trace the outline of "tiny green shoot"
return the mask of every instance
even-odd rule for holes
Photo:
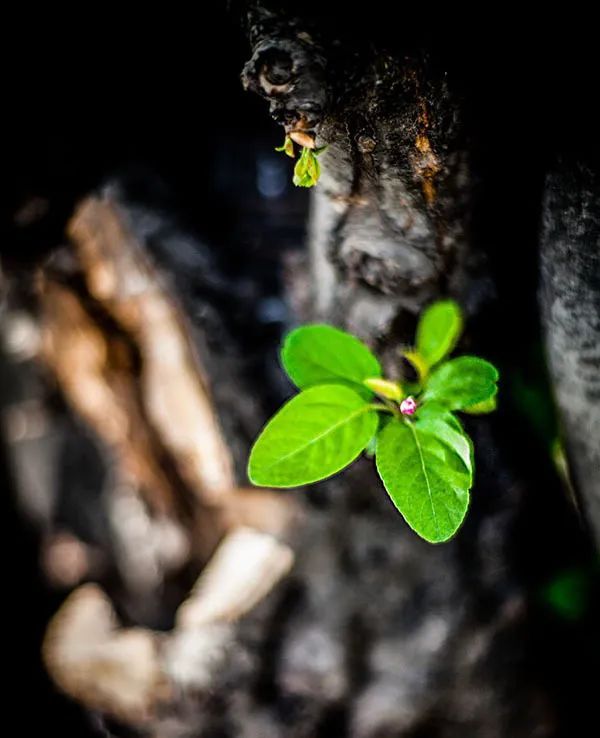
[[[303,146],[299,157],[296,162],[294,169],[293,181],[294,185],[301,187],[311,187],[317,184],[320,177],[321,169],[318,157],[327,147],[311,148]],[[275,151],[284,153],[291,158],[295,158],[294,141],[287,135],[281,147],[276,147]]]
[[[295,158],[294,147],[292,139],[287,135],[285,139],[283,145],[275,148],[275,152],[284,152],[287,156],[291,158]]]
[[[424,539],[435,544],[454,537],[467,513],[474,476],[473,445],[455,412],[481,414],[496,409],[498,372],[492,364],[475,356],[448,357],[458,340],[464,322],[457,303],[445,299],[428,307],[419,321],[415,347],[403,352],[418,372],[417,384],[385,378],[379,360],[359,338],[329,325],[310,325],[299,327],[286,336],[281,353],[283,367],[300,392],[286,403],[267,424],[252,447],[247,474],[254,485],[285,488],[301,486],[327,478],[347,467],[362,453],[375,458],[376,469],[390,498],[411,528]],[[379,422],[382,414],[387,417],[387,422]]]

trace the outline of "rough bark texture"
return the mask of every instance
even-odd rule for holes
[[[576,485],[582,495],[587,515],[597,540],[600,544],[600,179],[598,173],[585,164],[564,161],[548,176],[544,205],[541,239],[542,304],[549,363],[563,426],[563,432]]]

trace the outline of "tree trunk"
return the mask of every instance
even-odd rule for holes
[[[545,196],[541,239],[542,303],[548,356],[574,479],[582,495],[586,513],[599,545],[600,540],[600,380],[600,184],[597,171],[586,164],[563,161],[548,177]]]

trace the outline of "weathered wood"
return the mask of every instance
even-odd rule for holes
[[[182,703],[191,693],[211,690],[217,672],[222,669],[234,641],[234,624],[257,605],[289,571],[294,559],[291,549],[267,533],[241,526],[231,530],[223,540],[187,598],[178,609],[173,630],[166,634],[144,628],[119,628],[116,614],[106,594],[96,585],[84,584],[71,593],[48,625],[43,644],[43,657],[48,671],[59,688],[91,710],[96,710],[132,725],[148,729],[168,719],[168,715],[182,709]]]

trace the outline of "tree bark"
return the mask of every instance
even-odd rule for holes
[[[548,357],[574,481],[582,496],[587,517],[599,546],[600,542],[600,232],[600,180],[597,171],[585,163],[565,160],[560,162],[548,176],[544,204],[541,244],[541,296]]]
[[[496,419],[475,422],[478,475],[469,521],[458,539],[442,547],[427,546],[402,525],[367,462],[361,462],[328,486],[321,543],[315,546],[322,563],[310,563],[315,554],[299,550],[298,572],[307,566],[304,582],[306,604],[289,624],[290,634],[283,644],[275,682],[279,690],[307,702],[310,711],[289,734],[315,735],[328,720],[340,720],[349,735],[362,737],[423,734],[473,736],[550,734],[551,717],[525,670],[518,645],[525,612],[524,591],[512,582],[507,557],[523,494],[502,451]],[[483,256],[471,239],[472,179],[466,133],[458,96],[424,56],[387,54],[381,47],[365,48],[344,63],[333,55],[333,38],[323,39],[316,30],[258,5],[247,13],[254,54],[244,69],[244,84],[271,100],[271,112],[290,130],[302,129],[316,134],[317,143],[330,146],[322,158],[324,174],[312,197],[309,239],[313,299],[304,319],[324,320],[353,331],[384,356],[388,375],[398,376],[401,346],[410,344],[418,314],[432,299],[450,295],[459,301],[471,317],[491,295],[484,288]],[[491,674],[484,666],[502,642],[502,667]],[[476,602],[482,596],[494,603],[488,618],[478,620]],[[519,715],[502,707],[516,698],[520,701]],[[283,67],[287,74],[280,74],[275,91],[271,80]],[[476,339],[471,333],[465,341],[476,351]],[[487,569],[486,558],[496,563]]]

